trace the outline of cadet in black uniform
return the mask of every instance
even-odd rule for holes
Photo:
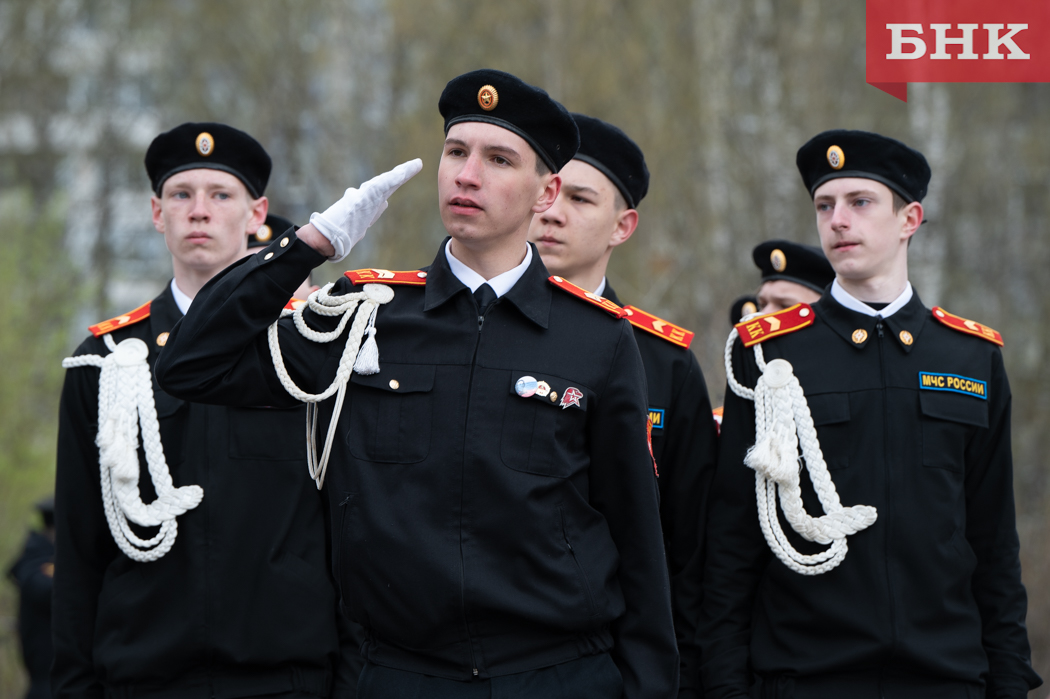
[[[37,503],[36,508],[42,516],[43,530],[29,533],[20,556],[10,569],[8,573],[19,589],[18,629],[23,661],[29,677],[29,685],[25,699],[49,699],[51,695],[49,677],[53,656],[51,633],[51,615],[54,566],[54,499],[50,496]]]
[[[383,209],[390,193],[422,168],[415,160],[360,186],[297,232],[283,235],[263,253],[240,261],[202,291],[194,308],[173,333],[157,371],[162,386],[176,395],[215,402],[295,405],[289,392],[314,401],[328,386],[338,399],[321,404],[319,423],[325,430],[337,409],[325,489],[332,504],[335,566],[343,598],[368,635],[360,697],[674,697],[678,666],[659,520],[656,479],[647,439],[643,369],[631,328],[615,305],[588,299],[580,289],[549,276],[527,235],[531,215],[552,205],[562,180],[555,174],[577,151],[577,128],[568,113],[542,91],[499,71],[480,70],[450,80],[438,103],[447,129],[438,172],[440,214],[449,233],[430,268],[420,271],[362,270],[348,274],[304,313],[305,327],[281,320],[267,338],[288,294],[311,267],[345,256]],[[345,301],[362,303],[348,331],[314,310]],[[316,441],[318,476],[328,464],[323,432]],[[336,329],[332,339],[313,332]]]
[[[740,323],[730,369],[738,383],[727,390],[720,456],[712,500],[701,628],[704,685],[708,697],[850,697],[855,699],[1022,697],[1041,683],[1030,664],[1014,512],[1010,435],[1010,392],[996,331],[922,304],[907,278],[907,243],[923,220],[922,200],[931,174],[923,155],[901,143],[876,134],[840,130],[820,133],[798,151],[797,164],[814,202],[821,244],[837,276],[819,302]],[[796,432],[808,475],[799,473]]]
[[[688,588],[698,586],[703,554],[701,524],[708,486],[716,457],[716,432],[704,377],[694,354],[688,349],[693,333],[629,305],[628,320],[632,323],[646,373],[653,453],[658,467],[662,525],[671,581],[675,626],[682,662],[680,690],[685,697],[698,690],[697,657],[693,647],[700,594]],[[572,114],[580,132],[580,149],[561,171],[562,189],[554,205],[533,217],[529,235],[549,271],[616,304],[622,304],[604,275],[612,252],[635,232],[638,222],[637,207],[648,191],[649,175],[641,149],[620,128],[583,114]]]
[[[753,250],[752,256],[755,264],[761,271],[761,280],[756,295],[756,311],[765,314],[780,311],[799,303],[811,304],[820,299],[826,288],[835,278],[834,270],[819,247],[800,244],[785,240],[770,240],[759,244]],[[740,321],[738,316],[733,325]]]
[[[208,278],[244,254],[247,236],[263,223],[268,203],[263,196],[271,161],[261,145],[242,131],[217,123],[186,124],[158,136],[147,151],[146,166],[156,196],[152,198],[154,223],[172,254],[175,277],[159,296],[134,311],[97,325],[70,361],[61,402],[57,471],[57,554],[54,603],[55,662],[52,677],[56,697],[325,697],[353,690],[345,668],[358,649],[340,644],[336,588],[332,579],[326,538],[324,501],[308,478],[303,440],[304,409],[223,408],[187,402],[161,391],[150,375],[167,337]]]

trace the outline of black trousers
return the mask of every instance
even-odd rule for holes
[[[622,678],[615,664],[608,654],[600,654],[549,667],[506,676],[468,681],[449,680],[366,663],[358,683],[358,699],[619,699],[622,695]]]

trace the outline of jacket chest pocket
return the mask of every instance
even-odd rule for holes
[[[812,418],[817,431],[822,454],[829,470],[839,470],[849,467],[850,433],[850,410],[848,394],[820,394],[807,397]]]
[[[922,416],[923,466],[963,473],[965,469],[965,449],[975,430],[988,427],[988,414],[987,401],[974,397],[948,392],[920,391],[919,397]]]
[[[431,438],[433,390],[436,370],[435,366],[384,364],[382,373],[366,376],[351,374],[348,444],[351,454],[361,460],[383,463],[419,463],[427,457]]]
[[[587,405],[593,398],[593,391],[569,380],[544,374],[516,371],[510,375],[509,394],[506,400],[500,446],[501,459],[506,466],[514,470],[539,475],[566,478],[572,475],[573,470],[586,450],[585,426]],[[537,392],[529,396],[519,396],[516,387],[519,377],[533,377],[540,384]]]

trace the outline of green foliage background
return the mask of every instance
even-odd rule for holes
[[[150,299],[170,275],[170,259],[149,222],[148,187],[141,162],[153,135],[186,120],[221,120],[255,134],[274,157],[270,208],[301,223],[348,187],[411,157],[423,157],[425,171],[396,193],[390,209],[345,264],[405,269],[429,263],[444,235],[435,205],[441,122],[435,104],[447,79],[479,66],[507,70],[545,88],[568,107],[612,121],[634,136],[645,152],[653,179],[636,236],[614,255],[610,276],[623,299],[697,331],[694,344],[716,405],[725,389],[721,357],[731,301],[756,285],[750,249],[773,236],[815,243],[812,209],[794,167],[794,152],[807,138],[828,127],[863,128],[898,137],[926,153],[935,174],[926,203],[927,222],[911,247],[911,279],[923,301],[993,325],[1006,337],[1005,355],[1013,386],[1016,487],[1025,579],[1030,592],[1029,624],[1036,668],[1050,678],[1050,538],[1050,493],[1043,455],[1050,452],[1050,368],[1043,360],[1050,337],[1050,197],[1049,85],[912,85],[907,105],[864,83],[864,3],[831,0],[517,0],[0,0],[0,218],[4,232],[0,276],[0,561],[12,560],[32,519],[31,502],[51,488],[60,359],[80,341],[87,325]],[[17,696],[23,680],[17,667],[12,588],[0,585],[0,697]],[[319,272],[323,281],[342,272],[330,265]]]

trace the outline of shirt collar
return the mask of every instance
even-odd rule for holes
[[[445,246],[445,253],[450,269],[455,277],[474,292],[483,284],[488,283],[498,298],[507,293],[521,278],[531,263],[533,254],[531,245],[526,244],[526,255],[521,263],[514,268],[487,280],[465,264],[454,257],[451,251],[451,237]]]
[[[177,306],[183,315],[187,314],[193,299],[187,295],[178,287],[174,278],[171,281],[170,286],[175,302]]]
[[[600,284],[596,290],[594,291],[595,295],[602,296],[606,288],[607,284],[607,280],[604,275]]]
[[[896,299],[881,310],[876,310],[851,295],[841,286],[836,278],[833,282],[831,288],[831,296],[844,307],[862,314],[873,317],[880,316],[885,319],[891,316],[906,305],[912,299],[913,291],[910,281],[906,283],[906,287]]]

